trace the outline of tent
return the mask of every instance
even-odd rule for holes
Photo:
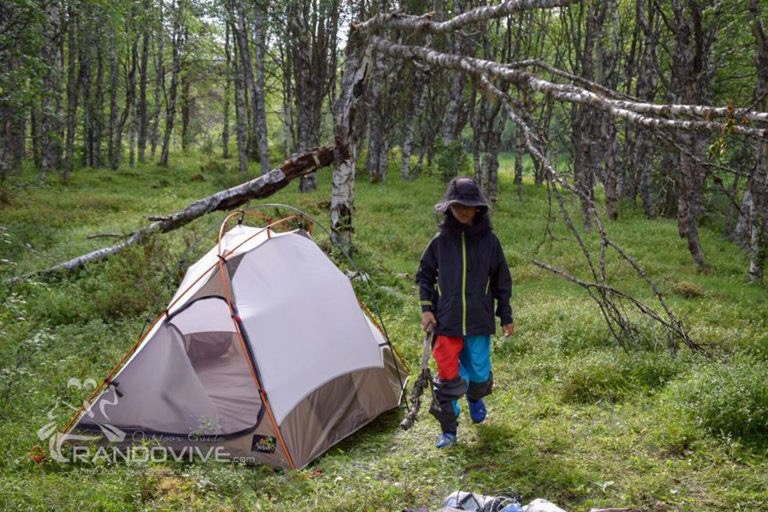
[[[280,232],[274,228],[285,219],[261,228],[239,224],[228,231],[224,220],[217,245],[189,268],[173,300],[89,400],[90,405],[75,415],[64,435],[86,432],[96,433],[121,446],[147,440],[176,450],[197,447],[197,453],[209,453],[212,446],[231,459],[288,468],[301,468],[382,413],[400,405],[405,372],[386,337],[356,297],[349,279],[302,229]]]

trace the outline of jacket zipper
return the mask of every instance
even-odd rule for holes
[[[466,259],[466,250],[465,235],[462,231],[462,332],[463,336],[466,336],[467,330],[466,323],[467,319],[466,296],[466,274],[467,270]]]

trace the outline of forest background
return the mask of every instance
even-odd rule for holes
[[[765,266],[768,220],[768,45],[766,41],[766,2],[527,0],[487,6],[480,2],[400,2],[153,0],[122,2],[9,0],[0,11],[0,224],[3,287],[0,357],[2,475],[0,501],[5,509],[239,509],[396,510],[411,505],[434,506],[454,488],[546,497],[573,511],[611,505],[653,510],[757,510],[766,509],[768,404]],[[273,197],[328,221],[333,233],[321,242],[332,252],[350,251],[375,283],[359,292],[381,311],[393,342],[409,363],[418,360],[418,307],[411,274],[436,224],[431,208],[451,176],[473,174],[494,203],[494,221],[512,266],[519,333],[511,341],[495,340],[498,381],[488,425],[465,429],[461,448],[445,455],[431,448],[434,426],[427,419],[408,432],[397,432],[398,413],[383,418],[302,472],[273,473],[267,469],[204,463],[63,467],[37,452],[45,425],[67,422],[66,408],[50,413],[61,400],[82,401],[86,392],[67,382],[101,377],[131,344],[144,319],[162,308],[186,263],[206,249],[223,214],[206,215],[165,235],[130,237],[146,227],[145,217],[160,218],[273,169],[295,154],[311,154],[322,145],[336,148],[333,169],[305,170],[294,185]],[[39,271],[102,247],[105,239],[131,242],[106,261],[48,275]]]

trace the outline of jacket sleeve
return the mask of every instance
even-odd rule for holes
[[[494,235],[494,244],[492,260],[490,281],[492,294],[497,303],[496,314],[501,320],[501,325],[506,325],[514,322],[513,313],[510,302],[512,291],[512,284],[511,275],[501,244],[498,239]]]
[[[435,313],[436,307],[437,295],[435,285],[437,281],[438,269],[436,249],[436,238],[433,239],[425,250],[420,260],[419,268],[416,274],[416,281],[419,287],[419,295],[421,310],[423,312],[431,311]]]

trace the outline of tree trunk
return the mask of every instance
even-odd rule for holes
[[[269,172],[270,168],[267,126],[265,78],[265,57],[266,31],[267,3],[256,1],[254,5],[254,17],[253,34],[255,54],[256,73],[253,93],[254,99],[254,131],[258,145],[258,151],[262,174]]]
[[[0,101],[0,183],[4,183],[10,173],[11,166],[10,162],[11,158],[11,152],[9,136],[11,129],[11,113],[9,108]]]
[[[351,32],[345,50],[346,55],[344,71],[342,78],[340,95],[334,106],[335,136],[336,147],[335,152],[336,166],[334,170],[332,183],[331,216],[332,241],[346,251],[352,248],[352,213],[354,206],[355,175],[359,137],[366,123],[366,114],[367,110],[363,104],[370,63],[363,56],[363,42],[359,33]]]
[[[335,76],[335,70],[330,69],[330,55],[336,51],[338,21],[340,6],[338,0],[317,3],[305,1],[292,3],[289,9],[288,20],[288,33],[291,43],[290,47],[293,70],[297,116],[298,148],[300,152],[319,145],[324,99]],[[316,178],[313,172],[302,177],[298,187],[300,192],[316,191]]]
[[[189,148],[192,141],[191,140],[190,126],[192,106],[193,100],[190,94],[191,86],[191,80],[188,73],[182,73],[180,77],[181,91],[181,146],[183,154],[187,154]]]
[[[490,131],[486,145],[486,151],[484,157],[484,166],[486,167],[488,198],[494,204],[499,197],[498,173],[499,167],[498,154],[500,150],[501,142],[501,137],[506,121],[506,117],[502,117],[494,122]]]
[[[81,92],[82,102],[82,111],[83,165],[86,167],[93,167],[93,140],[94,122],[92,114],[93,109],[92,80],[92,69],[93,43],[94,37],[91,33],[94,29],[94,23],[87,17],[93,13],[88,12],[82,22],[81,26],[79,48],[79,87]]]
[[[614,119],[603,113],[601,127],[602,139],[605,150],[604,184],[606,200],[606,212],[610,220],[617,220],[619,215],[619,172],[616,163],[618,150],[616,140],[616,128]]]
[[[637,78],[636,96],[642,100],[653,102],[656,96],[657,80],[655,68],[657,41],[659,37],[659,28],[655,9],[651,4],[650,0],[637,0],[636,9],[636,16],[637,22],[645,36],[643,45],[641,70]],[[639,193],[644,211],[647,218],[652,219],[656,214],[656,207],[653,201],[654,180],[652,172],[655,150],[650,134],[642,128],[635,127],[635,132],[633,160],[635,166],[638,166],[635,179],[637,184],[635,188]]]
[[[240,57],[238,63],[243,77],[248,99],[250,102],[250,107],[247,114],[248,124],[250,128],[248,140],[248,153],[252,160],[258,160],[258,138],[256,132],[255,114],[258,108],[256,104],[257,100],[255,93],[255,84],[251,62],[250,50],[248,42],[246,16],[243,4],[235,0],[229,0],[233,2],[233,9],[234,19],[233,32],[235,41],[237,45],[237,55]]]
[[[515,141],[514,180],[517,190],[518,197],[522,197],[523,187],[524,163],[524,159],[526,147],[524,135],[522,130],[518,126],[515,131]]]
[[[539,116],[538,129],[539,133],[549,134],[551,122],[553,115],[553,110],[554,102],[552,97],[546,97],[543,101],[541,112]],[[541,161],[537,159],[533,159],[534,171],[534,183],[538,186],[542,185],[546,180],[547,171]],[[547,157],[548,148],[549,144],[545,142],[542,147],[542,153]]]
[[[110,109],[108,131],[108,158],[111,168],[116,169],[119,164],[119,155],[120,149],[116,143],[117,126],[119,122],[118,95],[118,88],[119,84],[118,79],[118,61],[116,37],[116,32],[111,29],[108,36],[109,40],[109,62],[110,84]]]
[[[291,60],[293,67],[297,113],[297,137],[298,151],[302,151],[314,146],[319,138],[319,126],[312,125],[314,106],[317,96],[312,94],[313,84],[311,65],[312,37],[315,31],[309,32],[312,28],[309,11],[309,2],[297,2],[290,12],[288,23],[291,45]],[[299,184],[299,192],[308,192],[316,189],[316,183],[313,177],[303,177]]]
[[[404,128],[405,132],[403,137],[402,152],[401,178],[406,181],[411,178],[411,158],[413,151],[413,145],[416,128],[417,123],[425,109],[427,94],[426,83],[428,74],[428,70],[420,66],[416,70],[414,75],[413,94],[411,107],[407,110],[404,122]]]
[[[0,181],[5,181],[10,174],[20,171],[23,158],[24,141],[26,128],[25,123],[25,113],[19,104],[9,98],[0,98]],[[0,49],[0,88],[14,88],[20,86],[17,72],[20,66],[18,58],[13,55],[3,55]]]
[[[576,187],[579,191],[584,228],[587,230],[591,229],[594,212],[594,184],[598,172],[600,125],[601,113],[585,105],[574,105],[572,111],[572,137],[574,149],[574,175]],[[577,74],[585,80],[595,81],[596,49],[602,36],[603,23],[605,18],[605,11],[600,2],[593,2],[585,6],[580,6],[578,16],[586,15],[586,20],[582,42],[580,31],[574,31],[577,68]],[[571,24],[580,26],[581,20],[571,20]]]
[[[232,77],[232,59],[230,45],[230,24],[227,20],[225,23],[225,44],[224,48],[225,58],[224,87],[223,121],[222,138],[222,158],[226,160],[229,156],[230,128],[230,104]]]
[[[463,117],[462,112],[465,108],[464,101],[464,91],[466,83],[466,75],[461,72],[448,72],[450,84],[450,91],[447,105],[445,108],[445,115],[442,126],[441,135],[443,148],[451,145],[460,135],[463,125],[460,120]],[[459,31],[452,33],[451,45],[453,54],[463,54],[465,49],[464,35]],[[454,6],[456,15],[464,11],[460,2],[456,2]]]
[[[694,261],[701,269],[705,264],[703,253],[698,231],[698,223],[701,207],[701,195],[704,179],[702,165],[695,159],[694,155],[700,155],[703,144],[700,138],[691,134],[681,134],[679,138],[683,149],[679,158],[679,164],[680,168],[677,177],[678,193],[677,216],[679,237],[687,239],[689,249]]]
[[[21,112],[16,111],[14,121],[12,127],[12,134],[9,140],[12,152],[10,171],[14,173],[21,172],[22,162],[26,155],[26,144],[27,120],[25,115]]]
[[[95,94],[90,117],[93,129],[93,137],[91,146],[92,150],[92,166],[97,168],[102,166],[102,149],[104,133],[104,104],[105,100],[104,89],[104,50],[103,45],[98,45],[96,52],[97,60],[97,66],[95,84]],[[101,28],[98,31],[100,36],[104,34]]]
[[[296,136],[293,121],[293,94],[292,69],[290,43],[286,43],[279,46],[281,54],[283,85],[283,135],[284,155],[286,159],[292,154],[293,150],[296,146]]]
[[[62,47],[61,42],[62,32],[61,13],[59,3],[49,3],[44,7],[45,25],[45,32],[41,58],[46,65],[42,85],[42,96],[40,114],[40,178],[44,180],[48,173],[58,168],[61,164],[61,139],[60,134],[62,126],[61,103],[62,69]]]
[[[385,109],[384,77],[387,66],[384,55],[379,52],[374,52],[373,74],[371,78],[369,87],[370,95],[369,103],[370,107],[368,133],[368,150],[366,160],[366,167],[370,183],[380,183],[386,179],[388,160],[385,127],[386,120]]]
[[[234,46],[234,75],[235,97],[236,132],[238,156],[239,172],[244,175],[248,173],[248,152],[247,129],[247,111],[245,95],[245,79],[243,71],[242,61],[239,54],[239,47],[236,43]],[[233,8],[231,6],[228,14],[230,30],[234,39],[236,34]]]
[[[27,117],[25,105],[21,105],[19,100],[13,101],[9,97],[0,98],[0,150],[3,154],[0,158],[3,162],[1,177],[3,181],[11,174],[15,174],[21,171],[22,163],[25,156],[26,122]],[[18,72],[22,64],[19,56],[13,55],[3,55],[0,49],[0,76],[0,87],[20,90],[25,79],[20,76]]]
[[[656,210],[653,198],[654,182],[652,172],[653,166],[654,148],[646,133],[638,132],[641,133],[636,140],[636,158],[640,163],[639,191],[644,212],[648,219],[653,219],[656,215]]]
[[[69,3],[68,10],[68,45],[67,100],[66,137],[64,166],[63,171],[63,179],[68,180],[73,168],[73,163],[75,136],[75,132],[77,123],[78,83],[77,66],[77,48],[78,24],[73,5]]]
[[[138,150],[138,162],[143,164],[146,160],[146,151],[149,123],[147,92],[149,73],[149,61],[150,29],[148,25],[142,29],[141,56],[139,70],[140,75],[139,80],[139,95],[137,108],[138,126],[137,140]],[[144,4],[145,11],[149,11],[151,3],[147,0]]]
[[[122,154],[122,136],[127,122],[134,112],[134,102],[136,94],[136,72],[138,61],[138,34],[133,34],[130,55],[130,66],[126,80],[126,87],[124,108],[119,118],[115,132],[115,148],[112,157],[111,166],[113,170],[117,170],[120,165]],[[131,27],[135,29],[135,22],[136,14],[133,10],[131,13]]]
[[[702,23],[703,15],[703,7],[694,3],[682,3],[678,0],[672,0],[672,6],[674,14],[675,44],[673,59],[675,64],[672,69],[671,91],[676,102],[690,104],[700,103],[704,98],[704,92],[707,88],[707,76],[706,63],[708,59],[707,53],[711,41],[707,41]],[[676,177],[678,192],[677,217],[679,237],[686,239],[689,250],[695,263],[700,268],[706,266],[698,231],[698,222],[701,214],[703,189],[705,178],[705,172],[699,156],[704,152],[705,142],[700,134],[685,132],[679,134],[678,138],[681,149],[679,157],[679,170]]]
[[[624,45],[621,39],[617,16],[618,7],[617,0],[601,1],[602,11],[598,14],[601,38],[596,42],[596,83],[614,90],[618,89],[618,75],[617,64]],[[595,168],[599,167],[598,163],[602,155],[603,165],[601,175],[605,192],[607,214],[610,220],[617,220],[619,213],[619,197],[623,179],[623,173],[617,165],[618,150],[616,137],[617,131],[615,121],[612,116],[604,112],[600,114],[599,122],[595,123],[600,148],[597,155]]]
[[[183,26],[183,0],[180,0],[176,5],[174,11],[174,24],[172,36],[172,58],[171,81],[167,106],[166,111],[166,119],[161,156],[159,165],[168,167],[170,146],[176,111],[176,106],[179,78],[181,71],[181,53],[183,49],[185,28]]]
[[[139,119],[138,108],[138,102],[134,100],[130,116],[129,141],[129,167],[135,167],[136,161],[136,144],[137,140]]]
[[[150,142],[151,146],[150,151],[150,157],[154,161],[160,137],[160,119],[162,100],[165,95],[165,73],[164,58],[165,36],[163,26],[160,22],[157,27],[157,53],[154,60],[155,74],[154,101],[154,105],[151,123]],[[162,3],[161,2],[159,8],[161,19],[163,15]]]
[[[768,141],[763,140],[757,143],[755,159],[755,165],[750,182],[749,192],[753,199],[751,222],[749,277],[750,282],[756,283],[763,281],[765,261],[768,256]],[[768,36],[758,1],[750,0],[750,10],[753,16],[753,33],[755,37],[756,49],[756,67],[758,78],[755,96],[759,101],[759,109],[764,112],[768,110]]]
[[[30,108],[30,117],[31,145],[33,161],[34,166],[38,169],[40,169],[42,160],[41,145],[40,106],[36,104]]]
[[[235,62],[235,96],[236,118],[236,128],[237,144],[239,164],[239,170],[241,174],[248,174],[248,152],[247,129],[247,111],[245,95],[245,80],[243,76],[241,63]]]
[[[11,171],[12,167],[11,159],[12,161],[13,144],[18,141],[14,140],[13,133],[13,127],[17,113],[10,101],[0,100],[0,183],[4,183]],[[0,65],[5,61],[5,57],[0,51]]]

